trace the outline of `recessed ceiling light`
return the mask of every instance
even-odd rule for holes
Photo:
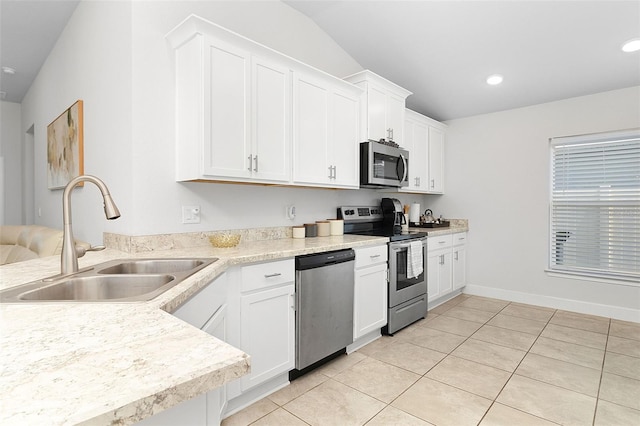
[[[3,65],[2,70],[3,73],[12,75],[16,73],[16,70],[13,68],[5,66],[4,67]]]
[[[625,52],[634,52],[640,50],[640,38],[636,38],[628,41],[623,44],[622,49]]]
[[[503,76],[498,74],[494,74],[494,75],[489,76],[486,81],[488,85],[498,85],[502,83],[503,81]]]

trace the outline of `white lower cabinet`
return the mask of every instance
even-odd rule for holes
[[[452,260],[453,264],[452,268],[453,282],[453,290],[458,290],[466,285],[466,244],[467,232],[453,234],[453,247]]]
[[[286,285],[254,293],[241,297],[241,349],[251,356],[251,372],[241,378],[243,391],[253,387],[294,368],[295,312],[294,308],[295,284],[291,282]]]
[[[427,266],[428,300],[430,302],[436,301],[436,305],[452,293],[457,292],[466,285],[466,232],[430,237],[429,236],[428,243]]]
[[[227,337],[227,308],[226,301],[228,289],[227,275],[223,274],[215,279],[176,310],[172,315],[204,331],[225,342]],[[226,385],[181,403],[144,420],[137,424],[147,426],[170,426],[179,424],[205,426],[216,426],[220,424],[221,416],[224,410],[226,401]]]
[[[387,324],[387,314],[388,310],[387,297],[388,292],[387,271],[387,244],[379,246],[356,248],[354,300],[354,341],[374,331],[378,331]]]

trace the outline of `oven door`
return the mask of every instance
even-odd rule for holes
[[[422,245],[423,271],[418,277],[412,278],[407,278],[407,265],[409,241],[395,242],[389,243],[389,287],[388,292],[389,307],[393,307],[414,298],[427,293],[427,238],[421,238]]]

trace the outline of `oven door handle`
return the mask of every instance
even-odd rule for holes
[[[399,250],[408,248],[410,244],[407,242],[391,242],[393,243],[389,243],[389,249],[392,250],[397,251]],[[427,245],[427,240],[428,239],[424,238],[419,239],[422,241],[423,247]]]

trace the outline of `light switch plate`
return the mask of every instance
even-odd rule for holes
[[[200,206],[182,206],[182,224],[196,224],[200,223]]]

